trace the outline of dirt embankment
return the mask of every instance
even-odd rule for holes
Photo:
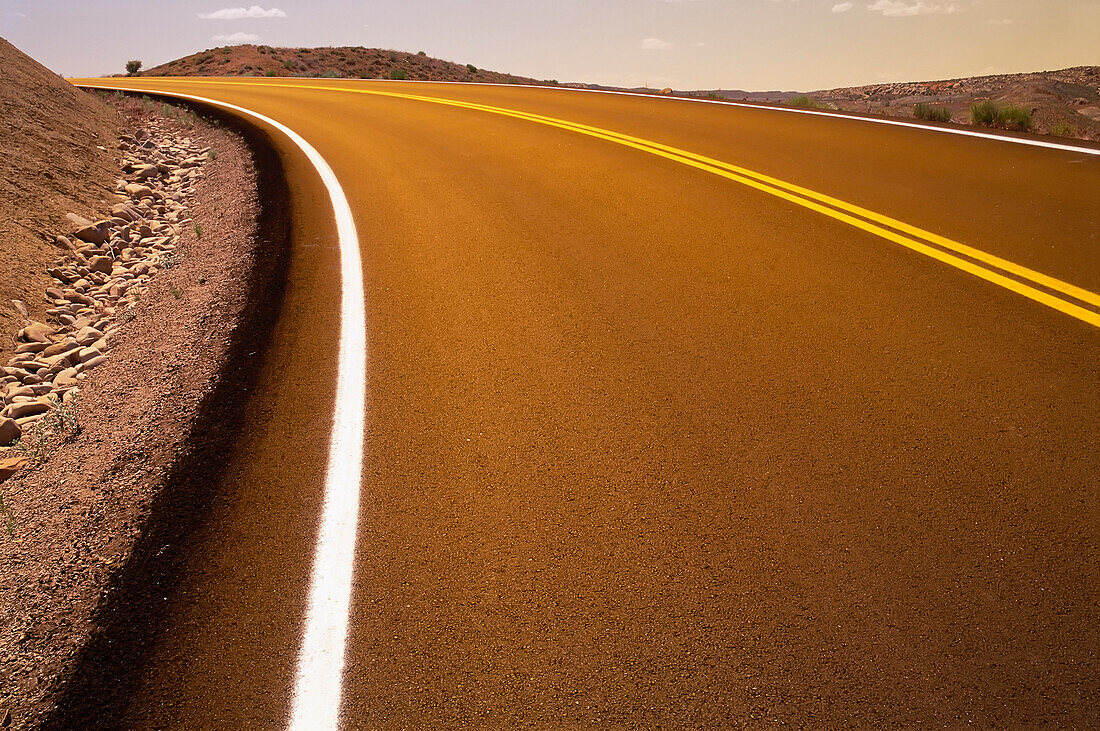
[[[0,243],[0,334],[0,359],[10,355],[14,347],[10,336],[21,328],[24,318],[10,302],[14,299],[25,302],[32,320],[42,320],[46,305],[42,293],[52,284],[46,273],[46,265],[60,253],[53,243],[54,236],[72,230],[64,215],[70,212],[95,220],[107,212],[109,198],[119,173],[115,155],[121,121],[117,113],[72,86],[0,37]]]
[[[234,76],[317,77],[378,79],[402,79],[426,81],[452,81],[523,84],[556,84],[556,81],[544,82],[527,77],[481,69],[473,65],[462,64],[431,57],[422,52],[412,53],[384,49],[356,47],[281,48],[263,45],[238,45],[208,49],[149,69],[141,74],[155,76]]]
[[[23,187],[36,190],[40,210],[9,219],[20,238],[3,244],[20,256],[21,271],[3,270],[0,288],[17,286],[28,306],[42,314],[43,342],[20,341],[17,366],[4,368],[7,409],[35,400],[38,388],[57,387],[59,365],[69,372],[64,401],[51,402],[41,421],[50,427],[0,450],[0,456],[25,465],[0,486],[0,728],[101,727],[95,695],[80,690],[104,661],[127,662],[116,650],[152,641],[157,604],[142,598],[156,595],[171,575],[181,537],[202,517],[201,507],[240,428],[240,402],[249,393],[280,298],[287,223],[281,172],[268,144],[252,130],[249,143],[231,130],[161,104],[77,91],[6,43],[0,46],[4,101],[16,145],[0,163],[27,174]],[[45,242],[74,230],[64,215],[81,203],[88,218],[105,218],[102,243],[75,242],[67,252]],[[70,348],[66,332],[86,318],[99,333],[103,355],[84,362],[79,342]],[[26,321],[15,309],[6,330],[8,344]],[[252,162],[256,149],[267,157],[264,166]],[[276,207],[261,211],[261,199]]]

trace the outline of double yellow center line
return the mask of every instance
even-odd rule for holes
[[[425,102],[519,119],[597,138],[671,160],[753,188],[863,230],[959,269],[1100,328],[1100,308],[1100,295],[947,238],[855,205],[773,177],[692,152],[610,130],[533,113],[471,102],[392,91],[306,84],[263,83],[205,80],[173,80],[173,83],[259,87],[274,87],[361,94]]]

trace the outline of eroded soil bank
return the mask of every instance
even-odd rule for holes
[[[279,164],[261,134],[208,121],[158,103],[113,96],[103,98],[122,112],[122,142],[177,137],[197,149],[211,149],[186,203],[190,221],[181,216],[169,266],[157,266],[110,335],[108,356],[80,378],[78,400],[65,404],[65,418],[19,473],[2,484],[6,526],[0,532],[0,725],[12,728],[95,726],[95,680],[108,665],[130,663],[156,629],[156,598],[177,559],[182,538],[201,517],[206,492],[215,484],[222,457],[239,431],[239,405],[245,399],[281,299],[281,248],[288,238]],[[117,139],[110,143],[120,178],[124,152]],[[274,206],[271,216],[259,206],[261,200]],[[114,201],[125,202],[124,188]]]

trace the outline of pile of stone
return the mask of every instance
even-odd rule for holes
[[[71,236],[58,235],[55,242],[64,252],[47,271],[56,283],[45,291],[47,322],[30,321],[25,304],[17,300],[12,302],[28,321],[15,338],[15,355],[0,371],[0,387],[4,404],[0,414],[0,446],[9,445],[22,437],[40,420],[63,412],[75,397],[86,374],[107,359],[113,334],[133,316],[132,308],[147,291],[150,279],[159,271],[172,265],[181,228],[191,220],[187,205],[211,152],[186,137],[178,137],[155,121],[120,141],[124,178],[117,181],[118,203],[111,208],[111,218],[93,222],[69,213],[75,229]]]

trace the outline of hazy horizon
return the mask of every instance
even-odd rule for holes
[[[257,43],[276,46],[366,46],[416,52],[512,74],[559,81],[687,89],[812,90],[869,84],[1048,70],[1098,63],[1094,30],[1100,26],[1100,3],[1087,0],[608,0],[541,3],[500,0],[418,0],[396,3],[353,3],[334,0],[278,0],[260,5],[239,5],[222,1],[142,2],[135,0],[6,0],[0,14],[0,35],[51,69],[66,76],[96,76],[122,72],[125,60],[137,58],[148,68],[207,48],[237,43]]]

